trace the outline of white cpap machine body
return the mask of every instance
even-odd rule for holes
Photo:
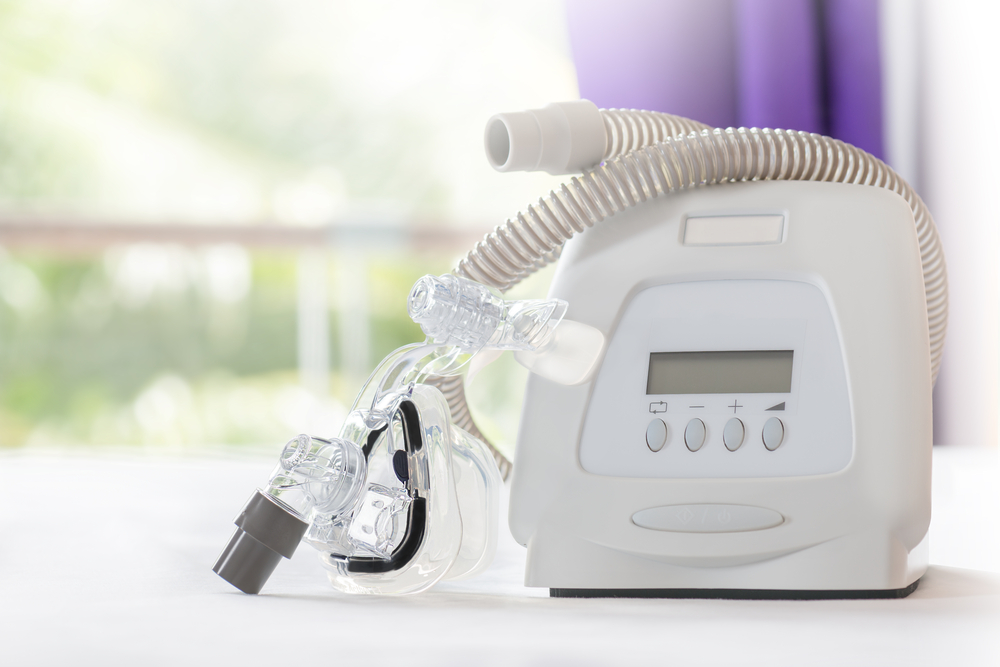
[[[526,586],[547,587],[554,596],[612,595],[766,597],[896,597],[911,593],[925,569],[930,511],[932,369],[920,249],[911,208],[894,192],[860,185],[807,182],[743,182],[693,189],[643,202],[567,242],[549,294],[569,302],[568,318],[596,327],[607,337],[604,355],[588,383],[565,387],[532,374],[528,382],[516,452],[509,517],[512,535],[527,548]]]

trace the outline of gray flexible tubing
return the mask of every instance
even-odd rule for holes
[[[462,259],[454,272],[458,275],[506,291],[556,258],[566,240],[603,220],[647,200],[689,188],[735,182],[768,180],[836,182],[879,187],[899,194],[912,210],[921,254],[929,330],[932,383],[936,382],[947,325],[948,293],[945,260],[936,226],[923,201],[898,174],[876,157],[834,138],[798,131],[749,128],[714,129],[691,120],[655,112],[611,109],[601,110],[607,134],[607,147],[604,162],[570,181],[493,230]],[[455,423],[490,445],[505,480],[512,464],[481,435],[469,412],[461,376],[431,380],[446,396]]]

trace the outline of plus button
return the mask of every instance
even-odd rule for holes
[[[738,408],[745,407],[738,403],[738,399],[735,399],[733,404],[728,406],[729,407],[734,409],[734,414],[737,413]]]

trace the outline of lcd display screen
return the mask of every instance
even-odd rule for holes
[[[793,350],[766,350],[758,351],[651,352],[647,380],[647,394],[700,394],[789,393],[791,389]]]

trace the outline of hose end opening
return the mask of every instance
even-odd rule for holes
[[[488,160],[492,167],[499,171],[505,171],[509,160],[511,143],[510,133],[508,128],[501,118],[495,117],[488,122],[486,132],[486,151]]]

